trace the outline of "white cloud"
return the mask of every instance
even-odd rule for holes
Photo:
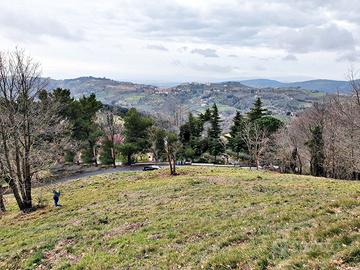
[[[94,0],[60,1],[35,0],[30,1],[15,0],[3,2],[0,11],[0,50],[7,50],[18,46],[24,48],[43,63],[44,75],[60,78],[81,75],[96,75],[112,77],[116,79],[169,79],[177,81],[204,77],[207,71],[209,80],[215,75],[224,79],[242,76],[299,76],[324,77],[342,79],[348,67],[349,62],[359,62],[360,36],[360,2],[344,0],[216,0],[164,0],[160,1],[142,0],[116,0],[98,1]],[[241,67],[241,73],[237,67]]]
[[[147,45],[146,48],[152,50],[167,51],[169,50],[164,46],[162,45],[157,45],[151,44],[153,45]]]
[[[216,52],[216,50],[212,49],[201,49],[198,48],[191,50],[192,55],[193,54],[197,54],[201,55],[205,57],[219,57]]]

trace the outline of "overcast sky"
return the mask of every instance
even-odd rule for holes
[[[19,1],[2,1],[0,12],[0,50],[11,50],[16,46],[23,48],[42,64],[43,75],[59,79],[90,75],[142,82],[151,81],[209,81],[254,78],[270,78],[284,80],[300,80],[314,78],[345,79],[350,67],[358,68],[360,59],[360,1],[356,0],[205,0],[91,0],[53,1],[45,0]]]

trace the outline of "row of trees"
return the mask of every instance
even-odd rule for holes
[[[262,107],[262,102],[259,97],[255,102],[253,108],[244,116],[239,112],[236,113],[229,134],[224,135],[220,127],[221,121],[216,104],[215,104],[203,114],[195,117],[190,113],[188,120],[180,129],[179,138],[182,144],[182,148],[180,153],[182,157],[188,160],[203,161],[208,162],[212,157],[212,162],[219,163],[218,157],[222,156],[226,161],[231,158],[237,161],[246,160],[250,163],[255,163],[258,168],[260,166],[260,162],[268,146],[273,143],[273,135],[282,125],[281,121],[271,116],[269,112]]]

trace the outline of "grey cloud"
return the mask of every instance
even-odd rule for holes
[[[282,58],[282,60],[287,61],[297,61],[298,60],[296,56],[292,54],[290,54],[286,55],[286,56]]]
[[[251,47],[257,46],[278,49],[285,49],[293,53],[304,53],[318,51],[339,51],[353,49],[356,39],[350,31],[338,25],[336,19],[343,17],[338,9],[346,5],[344,0],[340,0],[341,4],[336,4],[336,1],[307,0],[303,1],[289,0],[276,0],[272,1],[260,0],[255,2],[250,0],[225,2],[215,2],[204,9],[197,9],[178,2],[165,0],[158,4],[134,0],[138,16],[133,16],[130,21],[136,26],[137,35],[144,35],[172,41],[192,41],[218,45],[246,46]],[[360,3],[356,5],[360,10]],[[345,10],[350,10],[348,6]]]
[[[164,51],[168,51],[168,50],[165,46],[161,45],[158,45],[150,44],[146,46],[147,49],[154,50]]]
[[[76,41],[84,39],[83,32],[78,30],[74,30],[69,28],[63,23],[53,17],[48,17],[45,13],[38,14],[34,14],[30,12],[25,12],[20,10],[16,10],[10,9],[5,6],[0,11],[0,23],[2,26],[3,33],[8,37],[14,40],[19,41],[26,41],[37,40],[42,37],[46,36]]]
[[[201,56],[208,57],[218,57],[216,50],[212,49],[201,49],[197,48],[192,50],[191,49],[191,53],[196,54],[203,55]]]
[[[317,27],[310,27],[299,30],[288,30],[284,32],[282,36],[278,42],[279,46],[288,50],[292,52],[296,52],[305,53],[315,51],[333,51],[354,49],[356,44],[355,40],[352,33],[333,24],[325,26]]]

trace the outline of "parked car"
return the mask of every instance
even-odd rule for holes
[[[156,170],[160,169],[160,166],[154,165],[148,165],[150,166],[145,166],[143,169],[143,171],[149,171]]]

